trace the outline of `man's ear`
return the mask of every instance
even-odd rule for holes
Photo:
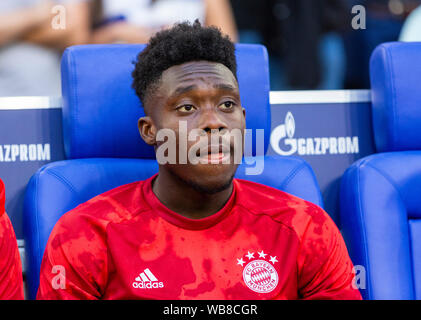
[[[156,128],[152,120],[149,116],[145,116],[138,119],[138,128],[140,135],[145,142],[149,145],[156,145]]]

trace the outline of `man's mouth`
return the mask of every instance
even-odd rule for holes
[[[215,164],[221,163],[225,160],[230,157],[231,153],[230,146],[228,145],[218,144],[220,145],[208,145],[207,150],[202,150],[202,156],[200,150],[195,154],[202,160],[207,160],[209,164],[210,163]]]

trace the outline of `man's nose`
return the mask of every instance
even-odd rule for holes
[[[207,133],[209,134],[214,130],[218,130],[220,134],[223,134],[228,128],[227,124],[218,113],[218,111],[213,108],[209,108],[204,111],[201,118],[201,123],[199,127],[199,128],[203,130]]]

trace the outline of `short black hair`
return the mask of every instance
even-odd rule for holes
[[[151,87],[159,82],[164,71],[170,67],[192,61],[197,61],[202,60],[220,63],[226,66],[233,74],[237,80],[236,70],[235,46],[228,36],[223,36],[220,30],[215,27],[203,27],[197,19],[193,24],[186,22],[175,24],[172,28],[158,32],[150,39],[146,48],[139,54],[135,63],[135,68],[132,73],[133,81],[132,86],[142,103],[145,103],[145,97],[150,93]]]

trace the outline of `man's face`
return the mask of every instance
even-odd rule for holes
[[[213,193],[229,187],[238,165],[234,160],[234,142],[231,138],[227,148],[220,152],[221,143],[223,139],[219,139],[219,146],[215,146],[215,140],[211,140],[211,135],[220,136],[235,131],[243,133],[245,128],[245,111],[241,105],[238,84],[232,72],[222,64],[205,61],[194,61],[171,67],[164,71],[157,88],[147,98],[145,109],[147,116],[139,119],[139,130],[143,139],[149,144],[153,144],[157,150],[165,141],[156,141],[157,131],[164,129],[169,129],[175,132],[176,140],[177,164],[164,164],[165,169],[175,176],[196,189],[208,193]],[[206,139],[205,152],[202,145],[201,155],[209,162],[192,164],[188,156],[187,163],[180,163],[180,153],[192,151],[197,149],[199,138],[202,144]],[[182,122],[186,126],[187,136],[197,129],[201,130],[201,136],[192,141],[186,140],[185,135],[180,131]],[[199,157],[199,151],[191,153]],[[192,147],[196,144],[196,149]],[[242,155],[242,146],[240,151]]]

